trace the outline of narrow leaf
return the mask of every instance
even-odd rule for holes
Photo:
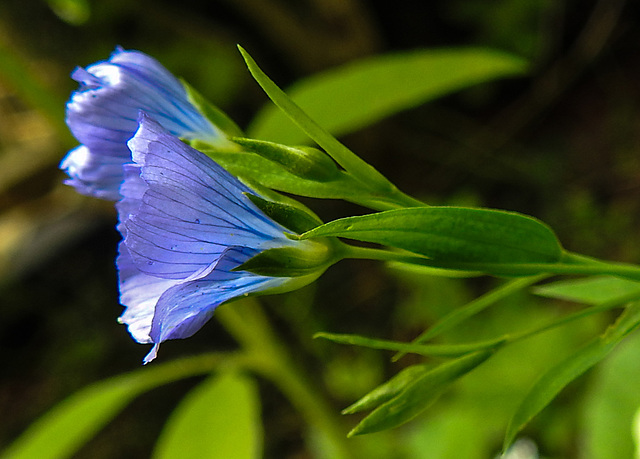
[[[480,351],[440,365],[422,375],[407,385],[399,394],[382,404],[366,417],[350,432],[349,436],[371,433],[396,427],[409,421],[417,416],[429,407],[452,383],[478,366],[492,355],[493,351]]]
[[[626,298],[630,295],[636,294],[640,296],[640,282],[608,276],[594,276],[589,278],[564,280],[542,285],[532,289],[534,293],[545,297],[561,299],[575,302],[595,305],[601,303],[614,301],[618,298]]]
[[[260,418],[259,399],[255,383],[247,377],[231,373],[224,373],[219,376],[211,377],[199,385],[182,400],[170,417],[159,439],[153,457],[159,459],[180,457],[185,459],[218,458],[256,459],[262,456],[262,432]]]
[[[363,336],[348,334],[335,334],[322,332],[314,335],[314,338],[323,338],[341,344],[355,345],[369,348],[402,352],[403,354],[410,353],[427,356],[433,356],[450,357],[459,356],[480,350],[492,348],[496,348],[506,341],[507,337],[501,337],[485,341],[456,344],[426,345],[393,341],[368,338]]]
[[[575,353],[556,365],[541,376],[520,404],[510,421],[505,436],[503,450],[507,450],[520,430],[536,415],[549,404],[562,389],[593,366],[606,357],[625,336],[640,325],[640,303],[634,303],[627,308],[614,325],[609,328],[604,334],[592,340]]]
[[[166,364],[149,367],[91,385],[62,402],[38,420],[3,453],[2,457],[14,459],[40,459],[69,457],[91,438],[137,396],[158,386],[189,377],[209,372],[221,361],[215,354],[174,361]]]
[[[321,147],[341,166],[349,173],[372,189],[379,190],[384,193],[396,191],[395,187],[380,173],[356,155],[308,115],[279,88],[259,67],[253,59],[243,48],[239,47],[241,53],[251,74],[276,106],[282,110],[284,114]]]
[[[413,340],[412,344],[418,344],[429,340],[454,327],[484,310],[504,298],[544,278],[544,275],[521,278],[511,280],[475,299],[463,306],[450,312],[438,321],[430,328],[426,330]],[[393,357],[393,360],[399,360],[405,353],[401,351]]]
[[[640,394],[635,383],[629,384],[640,380],[640,366],[637,359],[640,354],[640,333],[634,332],[617,347],[606,360],[601,363],[589,384],[580,410],[581,424],[580,430],[582,442],[581,453],[584,458],[612,459],[627,458],[638,458],[640,443],[640,426],[639,422]]]
[[[365,410],[372,409],[390,400],[403,391],[409,385],[424,375],[430,370],[430,366],[426,365],[412,365],[402,370],[388,381],[375,388],[360,399],[342,411],[342,414],[354,414]]]
[[[406,250],[428,257],[432,260],[450,263],[503,264],[550,263],[557,262],[562,257],[562,249],[554,234],[546,225],[535,219],[518,213],[476,208],[448,207],[417,207],[391,210],[367,215],[338,219],[313,229],[302,235],[302,239],[323,236],[335,236],[376,243]]]
[[[460,48],[456,49],[422,49],[367,58],[318,74],[298,82],[287,91],[291,98],[315,120],[335,136],[340,136],[376,122],[395,113],[474,85],[499,78],[523,74],[527,63],[519,57],[495,50],[479,48]],[[257,114],[248,130],[252,137],[289,144],[297,144],[306,141],[304,134],[280,111],[272,105],[267,105]]]

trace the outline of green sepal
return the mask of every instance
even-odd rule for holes
[[[303,210],[302,208],[280,202],[276,202],[264,199],[251,193],[244,193],[253,203],[269,217],[286,228],[296,233],[300,234],[324,223],[310,211]]]
[[[398,207],[384,196],[375,194],[361,182],[355,179],[344,171],[339,170],[337,176],[334,180],[327,182],[305,179],[295,175],[280,165],[255,153],[240,151],[240,146],[236,144],[237,151],[222,150],[206,145],[201,146],[191,143],[192,146],[208,156],[229,172],[254,188],[256,183],[264,188],[295,195],[323,199],[341,199],[378,210]]]
[[[257,154],[284,167],[289,172],[297,176],[305,179],[323,182],[331,181],[339,178],[340,174],[339,170],[335,162],[325,153],[315,148],[309,147],[293,147],[271,142],[245,138],[233,137],[233,141],[243,147],[246,151]]]
[[[300,277],[312,275],[320,275],[329,266],[339,260],[334,250],[335,245],[328,239],[317,241],[301,241],[296,246],[275,248],[266,250],[251,258],[241,265],[233,269],[233,271],[249,271],[255,274],[273,277]]]
[[[228,137],[242,136],[243,132],[238,125],[221,110],[209,101],[190,85],[186,81],[182,80],[181,81],[187,93],[187,99],[210,121]]]

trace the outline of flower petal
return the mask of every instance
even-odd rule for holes
[[[158,300],[165,291],[176,285],[180,281],[163,279],[146,275],[138,270],[133,262],[125,244],[121,242],[119,246],[119,254],[116,262],[118,267],[119,277],[120,303],[127,308],[119,318],[119,322],[127,325],[129,332],[138,343],[151,343],[150,332],[155,309]]]
[[[255,255],[256,251],[245,248],[232,247],[226,250],[216,264],[205,277],[178,284],[165,291],[157,302],[151,328],[150,337],[156,345],[144,362],[150,361],[157,351],[157,344],[170,339],[186,338],[191,336],[201,328],[212,316],[217,306],[229,300],[248,294],[275,288],[287,282],[289,278],[275,278],[256,275],[246,272],[234,272],[230,270]]]
[[[59,167],[68,174],[69,178],[65,180],[65,184],[73,186],[82,194],[88,195],[103,199],[116,200],[120,198],[119,189],[122,179],[122,166],[128,159],[128,149],[125,156],[108,156],[95,153],[84,145],[71,150],[60,163]]]
[[[230,145],[226,135],[209,121],[189,100],[186,90],[180,82],[156,60],[144,53],[117,48],[108,60],[98,62],[84,69],[79,67],[72,72],[72,78],[79,82],[80,86],[72,95],[66,106],[66,122],[74,136],[91,152],[92,162],[89,170],[85,172],[78,161],[74,170],[75,174],[67,183],[76,187],[80,193],[110,199],[118,199],[117,187],[112,184],[118,179],[114,174],[115,168],[108,170],[109,176],[103,178],[98,175],[104,169],[98,166],[103,163],[110,167],[119,159],[121,165],[130,161],[130,153],[126,144],[138,128],[138,111],[143,110],[151,115],[165,128],[178,137],[189,139],[198,139],[214,145]],[[87,175],[94,175],[93,180],[78,178]],[[102,182],[110,184],[108,190]]]
[[[228,246],[249,247],[258,250],[292,244],[284,235],[285,229],[268,218],[244,195],[249,189],[206,156],[185,144],[167,132],[157,123],[144,114],[140,117],[140,126],[136,134],[129,143],[134,160],[141,170],[140,178],[145,182],[147,187],[137,209],[128,216],[119,208],[121,222],[126,229],[126,244],[138,269],[147,274],[164,278],[185,278],[215,262]],[[122,203],[126,203],[131,199],[125,198]]]

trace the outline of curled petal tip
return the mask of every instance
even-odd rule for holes
[[[158,351],[160,344],[156,342],[152,348],[150,352],[147,354],[143,360],[143,364],[145,365],[149,363],[154,360],[157,356]]]
[[[200,140],[213,145],[229,143],[226,134],[209,120],[202,111],[191,102],[183,84],[154,58],[138,51],[128,50],[117,47],[108,60],[98,62],[84,68],[78,66],[70,76],[79,83],[79,89],[72,94],[66,106],[66,122],[73,134],[83,147],[91,151],[93,163],[87,174],[84,174],[82,164],[75,164],[76,178],[99,171],[100,162],[113,163],[113,158],[119,158],[118,181],[123,182],[121,166],[131,161],[131,155],[126,143],[134,134],[138,126],[138,112],[143,110],[175,136],[192,140]],[[118,183],[108,193],[93,189],[102,185],[99,177],[91,181],[85,180],[66,181],[82,194],[98,197],[108,196],[113,199],[118,199]],[[113,182],[113,177],[109,176],[109,183]]]

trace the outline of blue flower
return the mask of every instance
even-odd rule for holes
[[[69,176],[65,183],[74,186],[81,194],[117,201],[120,197],[118,189],[123,179],[122,165],[131,161],[131,154],[126,144],[138,127],[138,114],[141,109],[151,116],[162,126],[174,135],[188,140],[197,139],[216,145],[228,143],[225,135],[205,117],[189,100],[184,86],[155,59],[138,51],[130,51],[117,47],[108,60],[96,63],[86,68],[76,68],[71,75],[81,86],[73,93],[66,107],[66,121],[72,133],[82,145],[70,151],[59,165]]]
[[[166,340],[190,337],[209,320],[218,305],[233,298],[273,289],[282,290],[299,287],[299,279],[288,277],[273,277],[232,270],[266,249],[303,246],[311,241],[295,241],[286,236],[287,230],[267,216],[250,201],[244,193],[255,193],[202,153],[181,142],[148,116],[141,114],[139,128],[128,144],[132,153],[133,163],[125,166],[125,179],[120,191],[123,197],[116,205],[119,217],[118,229],[123,236],[117,261],[121,302],[126,308],[119,320],[124,323],[135,340],[141,343],[154,343],[152,350],[145,358],[144,363],[154,360],[160,343]],[[308,283],[321,274],[320,270],[303,283]]]

